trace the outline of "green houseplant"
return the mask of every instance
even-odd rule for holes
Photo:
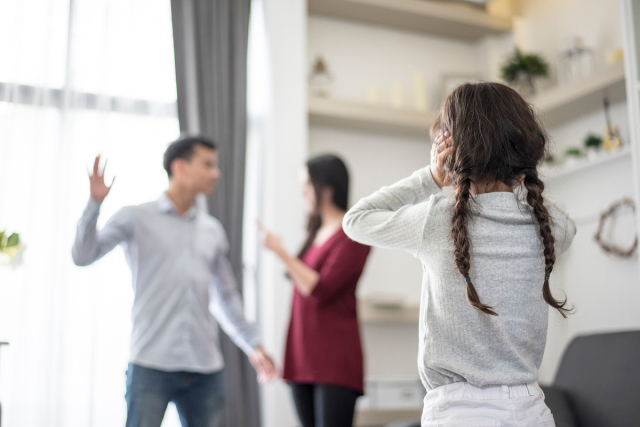
[[[24,247],[20,242],[20,238],[18,233],[14,233],[6,237],[6,231],[0,231],[0,263],[13,266],[19,265],[22,252]]]
[[[596,159],[601,148],[603,143],[603,139],[598,135],[591,133],[589,133],[584,141],[584,145],[586,150],[587,156],[591,161]]]
[[[544,77],[548,75],[548,64],[540,55],[534,54],[523,54],[519,48],[515,48],[514,52],[507,60],[501,69],[501,77],[508,83],[516,87],[524,95],[528,96],[535,94],[534,78],[539,77]]]
[[[565,159],[565,163],[567,166],[571,166],[575,164],[575,163],[582,155],[583,154],[579,147],[570,147],[565,151],[564,155]]]

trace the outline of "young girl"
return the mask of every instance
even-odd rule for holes
[[[565,316],[569,311],[565,301],[554,300],[549,287],[549,278],[557,255],[567,250],[575,233],[575,225],[567,215],[543,199],[544,185],[536,171],[547,150],[547,138],[532,109],[515,91],[501,84],[481,82],[461,85],[448,96],[431,130],[433,143],[430,166],[359,201],[344,217],[343,228],[348,236],[363,244],[407,250],[422,261],[424,274],[421,298],[419,364],[421,379],[427,391],[422,418],[422,426],[516,426],[521,427],[554,426],[553,417],[544,402],[544,395],[536,382],[545,345],[549,305]],[[453,185],[455,196],[451,199],[437,194],[446,185]]]
[[[356,309],[356,288],[370,248],[350,240],[342,230],[342,221],[347,209],[349,186],[348,170],[340,158],[332,155],[320,155],[307,161],[303,191],[308,217],[308,231],[307,238],[298,256],[293,256],[284,249],[278,238],[263,228],[265,247],[275,253],[286,266],[294,286],[291,316],[287,339],[283,378],[290,384],[296,409],[303,427],[352,427],[356,399],[363,393],[363,360]]]

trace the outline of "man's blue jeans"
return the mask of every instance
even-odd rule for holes
[[[188,372],[169,372],[146,368],[130,363],[127,372],[126,396],[127,406],[127,416],[126,427],[160,427],[169,402],[174,402],[176,407],[183,427],[222,427],[224,420],[224,380],[223,371],[216,372],[211,374],[203,374]]]

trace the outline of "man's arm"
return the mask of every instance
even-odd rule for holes
[[[229,260],[223,253],[217,257],[214,267],[214,274],[215,280],[212,291],[213,300],[210,308],[223,329],[234,343],[248,355],[250,361],[258,373],[258,378],[261,383],[267,382],[276,377],[277,371],[271,359],[260,345],[260,340],[256,326],[248,322],[244,316],[241,298],[236,286],[236,281]]]
[[[72,251],[72,257],[75,264],[81,266],[86,266],[99,259],[121,242],[130,238],[133,232],[131,213],[128,209],[122,209],[111,218],[102,230],[98,231],[96,226],[101,204],[110,191],[111,186],[106,186],[104,179],[104,168],[99,170],[100,155],[94,161],[93,171],[89,176],[91,197],[77,227],[77,232]]]
[[[236,286],[236,282],[230,262],[226,256],[222,254],[217,257],[214,268],[214,273],[215,281],[213,285],[212,294],[213,298],[211,310],[226,333],[234,342],[239,347],[249,356],[255,348],[259,346],[260,342],[259,335],[255,326],[247,321],[243,312],[242,300]]]
[[[101,203],[91,198],[88,203],[81,218],[78,223],[76,236],[72,250],[72,257],[75,264],[79,266],[86,266],[103,257],[117,245],[123,241],[129,240],[133,233],[133,222],[132,213],[129,208],[124,208],[120,210],[112,217],[109,220],[102,230],[97,230],[97,220]]]

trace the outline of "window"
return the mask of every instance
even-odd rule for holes
[[[19,232],[26,247],[23,265],[15,270],[0,266],[0,340],[11,341],[0,356],[0,396],[5,424],[28,427],[57,426],[102,426],[125,425],[125,372],[129,356],[130,311],[132,298],[131,275],[119,248],[89,268],[74,267],[70,255],[76,224],[89,197],[86,170],[97,153],[108,159],[107,176],[117,176],[113,189],[103,205],[99,221],[100,226],[120,207],[156,199],[166,187],[166,175],[162,168],[162,155],[168,143],[179,136],[177,113],[170,3],[153,0],[11,0],[0,3],[0,114],[0,228]],[[176,423],[169,416],[164,425]]]

